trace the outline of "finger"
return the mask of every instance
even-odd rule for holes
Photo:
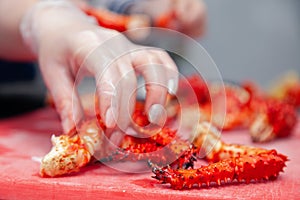
[[[114,59],[114,55],[109,46],[105,45],[101,45],[86,56],[84,61],[82,65],[88,72],[94,76],[96,84],[96,91],[98,98],[99,112],[100,116],[107,128],[114,128],[116,124],[116,121],[118,114],[119,91],[116,90],[116,86],[120,77],[120,75],[117,69]]]
[[[116,131],[114,132],[113,132],[110,138],[110,142],[111,142],[113,147],[115,148],[113,149],[117,148],[118,148],[118,147],[121,143],[124,137],[124,134],[120,131]]]
[[[165,70],[158,56],[154,54],[149,51],[142,50],[137,52],[132,53],[133,59],[133,65],[136,70],[142,74],[145,80],[146,88],[146,93],[147,91],[146,98],[145,109],[148,115],[149,122],[155,123],[160,125],[164,120],[163,118],[165,114],[165,110],[163,108],[165,104],[166,100],[167,92],[167,80]]]
[[[41,68],[44,79],[47,86],[49,90],[52,95],[55,105],[56,109],[60,116],[64,133],[68,133],[72,129],[75,127],[75,126],[84,116],[78,93],[76,87],[74,87],[74,82],[70,71],[64,66],[60,66],[60,64],[47,62],[48,63],[41,63],[42,67]],[[53,70],[53,66],[57,67]]]
[[[95,73],[95,77],[97,90],[97,94],[99,99],[100,115],[103,120],[105,125],[109,128],[114,128],[116,124],[119,113],[118,110],[119,110],[120,94],[120,90],[116,87],[120,78],[120,75],[115,63],[109,65],[103,69],[99,68],[95,68],[96,72]]]
[[[175,63],[172,59],[168,54],[168,53],[162,50],[153,50],[152,52],[158,56],[161,62],[165,68],[165,71],[167,79],[168,93],[172,95],[175,95],[177,91],[178,86],[178,82],[179,76],[178,69]]]
[[[103,145],[102,152],[103,150],[102,157],[103,157],[111,155],[114,153],[121,143],[124,137],[124,134],[118,130],[116,131],[112,131],[114,130],[110,129],[110,134],[106,136],[108,137],[103,138]]]
[[[133,113],[136,100],[136,92],[137,82],[136,75],[129,57],[127,56],[123,56],[122,58],[117,61],[118,68],[121,78],[118,85],[121,89],[121,96],[119,104],[120,105],[119,112],[118,123],[118,127],[125,132],[126,127],[127,128],[131,121],[131,117]]]

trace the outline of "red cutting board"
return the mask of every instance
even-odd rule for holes
[[[31,159],[34,156],[41,157],[47,153],[51,147],[50,140],[50,136],[54,133],[59,133],[60,129],[60,125],[56,114],[52,109],[46,108],[22,116],[0,121],[0,199],[70,199],[74,200],[79,199],[151,199],[205,199],[288,199],[300,199],[300,158],[299,154],[300,140],[300,125],[295,129],[294,133],[290,138],[278,140],[267,144],[254,144],[258,146],[277,149],[280,152],[286,154],[290,159],[284,173],[281,173],[278,179],[274,181],[246,184],[239,184],[227,185],[211,188],[205,188],[179,191],[170,189],[168,185],[161,185],[155,180],[151,178],[152,173],[136,174],[127,174],[114,170],[102,165],[96,166],[89,166],[83,169],[82,172],[69,176],[54,178],[42,178],[38,175],[39,167],[39,163]],[[222,136],[225,141],[238,143],[251,144],[249,136],[245,130],[226,132]]]

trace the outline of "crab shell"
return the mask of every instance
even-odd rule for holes
[[[250,132],[253,142],[266,142],[271,140],[277,137],[285,137],[289,136],[292,132],[297,122],[297,114],[293,106],[275,99],[268,99],[263,102],[265,105],[262,106],[263,110],[259,112],[254,119],[250,126]]]
[[[91,155],[87,149],[84,143],[77,134],[73,138],[66,135],[63,135],[56,137],[52,135],[51,139],[53,147],[49,153],[43,158],[40,169],[40,175],[43,176],[50,176],[50,177],[62,175],[64,174],[78,171],[81,167],[87,164],[91,160]]]
[[[101,151],[103,140],[102,141],[103,131],[98,126],[96,120],[89,120],[82,125],[78,131],[78,133],[72,136],[66,135],[61,135],[56,137],[52,135],[51,139],[53,147],[49,153],[42,159],[40,169],[40,176],[45,177],[49,176],[51,177],[58,176],[70,173],[79,171],[79,169],[85,165],[90,162],[91,158],[96,152]]]

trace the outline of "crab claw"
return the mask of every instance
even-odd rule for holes
[[[40,175],[43,177],[47,176],[51,177],[58,176],[70,173],[79,171],[79,169],[85,165],[90,162],[92,156],[95,156],[96,153],[102,156],[103,148],[102,129],[98,127],[96,119],[83,122],[77,133],[76,129],[73,134],[65,135],[61,135],[56,138],[53,134],[51,139],[53,147],[49,153],[42,159],[40,169]]]
[[[42,160],[40,168],[40,175],[44,177],[47,176],[53,177],[62,175],[68,173],[79,171],[79,169],[88,163],[91,159],[91,155],[84,144],[80,137],[77,135],[70,137],[66,135],[63,135],[56,137],[53,134],[51,139],[53,146],[51,150]]]
[[[250,132],[253,142],[264,142],[269,141],[277,137],[285,137],[291,134],[293,129],[297,122],[297,115],[295,109],[290,105],[281,101],[273,99],[269,99],[264,102],[265,103],[264,108],[256,117],[250,126]]]

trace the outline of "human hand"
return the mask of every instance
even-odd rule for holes
[[[93,24],[77,7],[66,1],[40,1],[27,13],[23,19],[21,26],[21,32],[25,41],[37,56],[42,74],[46,84],[53,98],[57,110],[62,121],[63,128],[66,133],[76,125],[83,117],[83,112],[79,96],[74,86],[78,80],[77,76],[86,75],[91,75],[95,77],[101,117],[107,127],[112,128],[118,125],[121,129],[125,129],[130,123],[132,113],[134,108],[137,83],[136,72],[141,74],[145,78],[147,95],[146,100],[145,110],[151,122],[156,123],[158,120],[161,108],[165,104],[167,92],[175,94],[177,86],[178,76],[177,69],[174,63],[165,51],[153,48],[148,48],[136,45],[130,42],[126,37],[115,31],[102,28]],[[117,38],[109,41],[108,40],[112,38]],[[125,53],[121,57],[121,53]],[[111,102],[115,102],[114,106]]]
[[[168,28],[179,31],[193,37],[198,37],[203,35],[205,31],[206,27],[206,6],[202,0],[152,0],[150,1],[138,1],[129,7],[128,10],[129,13],[139,13],[148,14],[153,20],[155,26],[161,27]]]
[[[206,7],[203,1],[201,0],[173,0],[174,2],[174,7],[173,5],[174,12],[173,16],[173,21],[175,29],[180,31],[188,35],[195,37],[203,35],[206,27]]]

